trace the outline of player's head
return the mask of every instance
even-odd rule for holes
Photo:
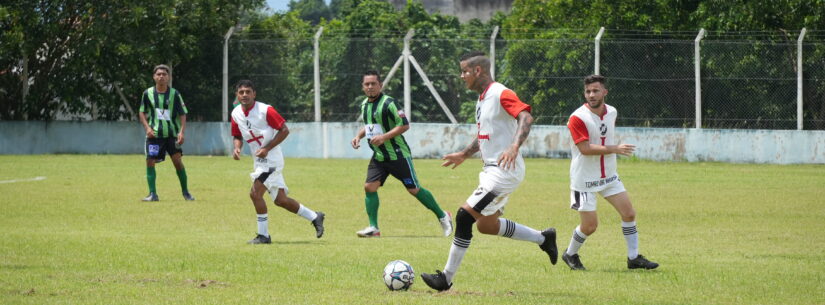
[[[606,87],[606,77],[599,75],[590,75],[584,78],[584,96],[588,105],[592,109],[596,109],[601,107],[604,103],[605,96],[607,95],[608,91]]]
[[[383,86],[381,81],[381,77],[378,71],[374,70],[368,70],[363,74],[362,81],[362,89],[364,93],[368,98],[373,99],[379,96],[381,92]]]
[[[171,70],[169,66],[162,64],[155,66],[153,70],[153,78],[157,86],[158,85],[162,85],[166,86],[171,78]]]
[[[247,106],[252,104],[255,102],[256,96],[255,87],[253,81],[246,79],[244,79],[237,82],[235,87],[235,91],[237,100],[241,103],[241,105]]]
[[[465,85],[469,89],[477,91],[483,90],[481,80],[486,78],[490,78],[490,70],[491,64],[490,59],[482,52],[478,51],[475,51],[464,54],[460,59],[461,79],[465,81]]]

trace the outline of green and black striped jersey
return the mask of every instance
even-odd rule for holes
[[[147,113],[147,121],[149,125],[154,131],[156,138],[163,138],[176,137],[180,129],[180,116],[189,113],[179,92],[173,88],[169,87],[166,93],[158,93],[154,86],[144,91],[141,101],[140,112]]]
[[[397,108],[394,98],[382,94],[376,101],[370,102],[368,98],[365,98],[361,105],[361,112],[365,127],[365,131],[368,142],[371,137],[388,132],[396,127],[409,124],[403,111]],[[410,149],[403,135],[399,134],[380,145],[369,145],[374,152],[373,157],[376,161],[384,161],[395,160],[411,157]]]

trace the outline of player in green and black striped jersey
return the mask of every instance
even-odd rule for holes
[[[377,192],[378,188],[383,185],[390,174],[401,181],[411,195],[415,196],[422,204],[433,212],[438,218],[442,228],[444,236],[449,236],[452,231],[451,216],[443,211],[429,191],[420,186],[413,166],[410,149],[402,134],[409,129],[409,124],[403,111],[397,108],[394,98],[383,94],[380,76],[377,71],[371,70],[365,73],[362,80],[362,88],[366,96],[361,105],[361,114],[364,124],[356,136],[351,142],[352,147],[356,149],[360,148],[360,140],[365,137],[373,153],[367,172],[367,177],[364,187],[366,195],[365,202],[370,225],[363,230],[356,232],[359,237],[375,237],[380,236],[377,219],[379,203]]]
[[[139,117],[146,134],[145,149],[147,172],[147,180],[150,194],[142,201],[159,201],[155,185],[156,178],[155,163],[164,161],[168,152],[176,169],[183,195],[185,200],[194,200],[187,187],[187,176],[182,160],[182,151],[181,146],[184,142],[184,134],[186,123],[186,115],[188,111],[179,92],[167,84],[171,78],[169,66],[159,65],[153,69],[153,78],[156,86],[149,88],[143,92],[139,112]]]

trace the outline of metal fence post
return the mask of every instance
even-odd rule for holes
[[[315,122],[321,122],[321,104],[320,81],[320,76],[319,53],[319,40],[321,35],[323,31],[323,26],[320,26],[314,37],[314,118]]]
[[[594,74],[599,75],[600,71],[600,41],[605,29],[604,27],[601,27],[595,39],[595,53],[594,66],[595,66],[594,70]]]
[[[236,26],[231,26],[224,36],[223,57],[223,72],[222,105],[222,117],[221,121],[225,122],[229,122],[228,107],[228,45],[228,41],[234,32]]]
[[[495,39],[499,31],[499,26],[495,26],[492,33],[490,37],[490,55],[491,65],[490,70],[491,78],[495,80],[495,47]]]
[[[802,45],[804,37],[806,33],[806,28],[802,28],[798,39],[797,46],[798,47],[797,54],[797,129],[802,131],[803,127],[803,55],[803,45]]]
[[[404,64],[404,112],[408,121],[412,123],[411,102],[410,67],[410,62],[409,58],[411,54],[410,47],[410,40],[414,34],[414,30],[410,29],[406,35],[404,39],[404,48],[403,50]]]
[[[701,91],[700,54],[700,42],[705,35],[705,31],[702,27],[699,32],[694,41],[694,60],[695,82],[695,128],[700,129],[702,120],[701,105]]]

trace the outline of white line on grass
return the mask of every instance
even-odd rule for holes
[[[0,180],[0,184],[11,183],[22,182],[39,181],[44,180],[47,178],[43,176],[38,176],[36,177],[27,179],[23,179],[5,180]]]

